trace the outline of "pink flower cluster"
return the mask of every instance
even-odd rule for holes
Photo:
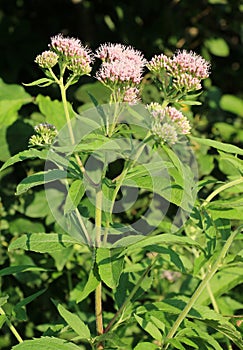
[[[187,92],[201,89],[201,81],[209,76],[210,70],[210,64],[204,59],[199,55],[191,51],[190,52],[184,51],[178,51],[170,58],[162,54],[160,55],[155,55],[150,61],[147,66],[149,70],[153,73],[157,75],[161,74],[163,79],[165,74],[172,78],[173,83],[173,87],[177,90]]]
[[[63,62],[67,63],[68,69],[79,75],[84,74],[89,74],[91,70],[91,65],[93,61],[93,56],[91,52],[88,48],[84,47],[79,39],[65,37],[64,38],[62,34],[58,34],[58,35],[51,38],[51,44],[49,45],[50,49],[54,51],[62,60]]]
[[[104,84],[113,90],[118,89],[124,92],[123,101],[131,103],[135,103],[137,96],[138,91],[137,86],[142,80],[142,74],[146,63],[146,59],[143,56],[141,52],[129,46],[127,47],[123,45],[119,44],[104,44],[99,47],[96,51],[96,56],[102,60],[102,64],[100,68],[96,74],[96,78]]]
[[[167,115],[174,124],[176,126],[178,133],[183,134],[189,134],[191,129],[191,127],[187,118],[179,111],[174,107],[169,106],[165,108],[165,115]]]
[[[58,35],[51,38],[51,42],[49,45],[50,50],[44,52],[36,57],[35,62],[42,68],[51,68],[55,66],[59,60],[60,65],[65,64],[67,68],[73,72],[77,75],[89,74],[91,70],[91,65],[94,59],[92,54],[88,48],[82,46],[80,40],[73,38],[68,37],[64,38],[62,34],[58,34]]]
[[[168,106],[164,108],[158,103],[152,103],[149,105],[147,105],[147,108],[150,113],[152,117],[151,126],[151,130],[155,137],[159,139],[160,142],[164,143],[175,144],[178,140],[178,136],[183,134],[185,135],[190,133],[191,127],[188,120],[182,113],[172,106]]]

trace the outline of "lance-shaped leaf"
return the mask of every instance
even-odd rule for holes
[[[56,251],[61,250],[75,244],[81,244],[77,240],[68,235],[52,233],[47,234],[45,233],[34,233],[32,234],[27,234],[20,237],[15,240],[13,240],[9,247],[9,250],[16,249],[20,249],[33,251],[41,253],[49,253]]]
[[[60,314],[71,328],[82,338],[85,339],[89,339],[91,335],[90,336],[90,331],[88,327],[77,315],[72,313],[64,308],[60,303],[57,307]]]
[[[40,339],[28,340],[13,347],[12,350],[63,350],[80,350],[80,347],[72,343],[65,340],[52,337],[41,337]]]
[[[31,188],[40,185],[54,181],[67,178],[67,172],[63,170],[57,169],[47,171],[39,172],[29,176],[21,181],[17,187],[16,194],[19,195],[27,191]]]

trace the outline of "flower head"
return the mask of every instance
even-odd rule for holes
[[[141,82],[143,70],[146,62],[141,52],[129,46],[127,47],[123,45],[119,44],[104,44],[99,47],[96,51],[96,56],[102,60],[102,64],[100,68],[96,74],[96,78],[105,84],[113,88],[117,83],[120,87],[129,86],[133,87]]]
[[[169,89],[170,93],[172,88],[175,91],[179,91],[188,92],[197,90],[201,89],[201,81],[209,76],[210,70],[210,63],[208,62],[199,55],[191,51],[182,50],[184,51],[177,51],[172,57],[168,57],[163,54],[154,56],[147,65],[148,69],[154,74],[157,75],[161,74],[161,78],[163,86],[163,90]]]
[[[158,138],[161,143],[167,143],[172,145],[176,143],[178,140],[177,132],[175,127],[174,126],[167,123],[162,124],[157,122],[152,125],[152,132],[156,138]]]
[[[125,90],[123,97],[123,101],[128,103],[128,104],[132,105],[136,104],[139,100],[138,96],[139,94],[139,89],[138,89],[135,87],[130,87],[126,89]]]
[[[35,62],[42,68],[51,68],[55,66],[57,64],[58,60],[58,56],[55,52],[51,51],[44,51],[44,52],[36,57]]]
[[[191,127],[187,118],[179,111],[176,108],[169,106],[165,108],[165,113],[170,119],[174,124],[179,134],[189,134]]]
[[[208,62],[199,55],[198,55],[192,51],[188,52],[185,50],[181,51],[177,51],[172,60],[172,67],[179,71],[177,72],[183,73],[187,73],[199,79],[200,80],[207,78],[209,75],[210,66],[209,62]]]
[[[32,135],[29,141],[29,145],[32,146],[46,146],[51,145],[57,134],[57,130],[55,126],[51,124],[47,123],[42,123],[38,125],[37,124],[34,128],[36,133],[36,135]]]
[[[150,71],[154,73],[159,73],[164,70],[169,70],[171,66],[171,59],[165,55],[163,54],[159,55],[155,55],[148,63],[147,66]]]
[[[49,46],[50,50],[54,51],[62,61],[66,62],[68,69],[79,75],[85,74],[89,74],[91,70],[91,65],[93,61],[93,56],[91,52],[88,48],[84,47],[79,39],[65,37],[64,38],[62,34],[58,34],[58,35],[51,38],[51,43]]]
[[[189,134],[191,128],[188,119],[178,110],[174,107],[171,106],[163,107],[158,103],[152,103],[146,106],[151,115],[151,130],[153,135],[154,135],[157,142],[173,144],[177,142],[179,135],[185,134],[183,135]]]

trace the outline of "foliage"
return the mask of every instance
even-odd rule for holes
[[[21,75],[21,59],[16,66],[11,55],[11,74],[7,68],[0,83],[1,183],[0,195],[1,265],[0,324],[1,328],[0,345],[1,349],[117,349],[243,349],[242,330],[242,235],[241,230],[243,191],[242,134],[242,106],[239,75],[242,68],[238,66],[241,48],[234,43],[240,39],[238,15],[242,9],[237,1],[210,1],[188,5],[188,1],[150,4],[143,2],[136,9],[125,2],[114,5],[87,1],[78,5],[64,5],[80,10],[83,16],[87,14],[89,37],[94,46],[103,41],[112,40],[131,43],[143,50],[147,57],[163,52],[171,55],[175,48],[200,48],[203,56],[212,61],[212,74],[204,83],[205,94],[184,99],[181,109],[192,125],[192,135],[185,137],[194,161],[188,163],[188,154],[182,153],[180,147],[154,144],[152,139],[147,140],[149,158],[139,158],[140,163],[129,167],[122,182],[123,188],[116,192],[113,179],[117,180],[126,162],[135,161],[130,141],[137,140],[132,146],[141,145],[141,140],[145,140],[148,127],[142,120],[149,120],[144,108],[130,105],[125,116],[130,128],[120,124],[111,137],[104,132],[105,119],[116,111],[109,106],[110,90],[99,82],[84,77],[70,89],[70,102],[64,110],[54,84],[39,91],[35,85],[25,88],[16,82]],[[55,125],[59,133],[58,143],[52,145],[29,147],[29,139],[36,133],[35,126],[47,122]],[[28,24],[17,12],[10,16],[11,6],[3,5],[6,26],[14,25],[15,30],[11,37],[12,42],[29,33]],[[161,99],[161,93],[151,81],[151,74],[147,71],[142,83],[142,100],[144,104]],[[100,334],[97,325],[97,295],[102,284],[104,334]],[[97,241],[97,227],[105,227],[109,221],[109,235],[114,238],[101,248]],[[97,211],[97,190],[91,187],[102,177],[103,213]],[[24,68],[24,82],[41,78],[36,69]],[[68,110],[75,139],[83,140],[72,145],[66,118]],[[33,52],[39,53],[36,40],[28,40],[33,43],[25,54],[31,62]],[[81,170],[77,154],[88,169],[88,179]],[[152,13],[155,21],[150,30],[144,30]],[[100,26],[104,29],[93,37],[90,28]],[[110,207],[115,192],[118,196],[114,213]],[[18,9],[27,12],[26,4],[18,1]],[[157,23],[162,23],[164,34],[160,37]],[[95,23],[89,22],[96,4]],[[106,173],[101,175],[100,162],[106,165]],[[161,19],[171,17],[173,11],[173,24]],[[34,12],[42,6],[37,3],[31,7]],[[4,55],[5,62],[11,53],[6,51]],[[133,193],[138,198],[131,204]],[[161,221],[161,208],[166,212]],[[25,23],[20,32],[15,29]],[[124,210],[119,212],[119,200]],[[232,23],[231,31],[228,27],[230,18]],[[151,199],[151,193],[155,193],[155,201]],[[133,222],[140,222],[140,226],[133,226]],[[129,21],[136,13],[135,22]],[[47,83],[42,79],[35,84]],[[164,11],[156,11],[160,5]],[[90,153],[94,157],[87,162]],[[119,28],[119,36],[114,35]]]

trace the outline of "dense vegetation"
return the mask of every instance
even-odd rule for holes
[[[91,349],[91,346],[102,349],[168,349],[243,349],[242,332],[243,309],[242,282],[243,253],[241,228],[243,212],[242,150],[243,138],[242,120],[243,114],[242,58],[243,54],[243,5],[237,0],[171,1],[124,1],[18,0],[0,0],[0,46],[1,50],[0,71],[0,164],[4,167],[0,174],[0,260],[1,264],[0,325],[0,349],[25,349],[18,336],[28,340],[44,336],[43,343],[30,344],[31,349],[47,349],[48,342],[53,342],[53,349]],[[203,83],[203,93],[192,97],[193,101],[179,104],[192,125],[192,134],[189,138],[196,162],[197,180],[197,198],[190,209],[190,218],[172,234],[173,216],[177,207],[183,207],[174,193],[165,220],[144,240],[115,249],[98,250],[95,260],[88,245],[79,244],[74,236],[69,239],[48,204],[48,190],[58,204],[62,201],[58,188],[45,188],[38,179],[35,188],[23,179],[43,171],[47,149],[29,148],[29,139],[35,132],[34,126],[47,121],[60,129],[65,118],[59,89],[56,83],[43,87],[22,85],[44,77],[34,60],[48,45],[50,37],[61,32],[71,37],[77,37],[94,52],[100,44],[109,42],[130,45],[142,52],[147,60],[162,53],[170,57],[178,50],[192,50],[211,63],[211,74]],[[91,76],[82,76],[68,91],[69,108],[83,115],[97,103],[101,104],[109,102],[109,92],[94,76],[100,62],[96,61]],[[144,215],[144,208],[149,206],[147,178],[137,186],[143,188],[136,203],[119,217],[120,223],[130,224]],[[100,280],[104,283],[102,292],[104,324],[109,328],[104,336],[96,339],[96,326],[94,309],[95,291]],[[151,72],[146,68],[142,84],[142,101],[144,105],[160,100],[160,92],[152,81]],[[169,331],[196,291],[199,285],[202,289],[173,335]],[[95,221],[94,206],[80,196],[82,215]],[[123,164],[121,160],[109,168],[106,184],[119,173]],[[105,137],[86,141],[93,145],[84,152],[95,151],[107,142]],[[192,176],[186,169],[170,174],[178,185],[185,175]],[[131,181],[146,175],[138,166],[130,176]],[[131,127],[130,131],[122,130],[123,135],[142,136],[136,128]],[[168,170],[176,161],[172,153],[168,153]],[[78,177],[72,189],[83,191]],[[115,312],[122,308],[121,313],[111,325]],[[29,246],[22,237],[31,237]],[[149,223],[156,219],[151,216]]]

